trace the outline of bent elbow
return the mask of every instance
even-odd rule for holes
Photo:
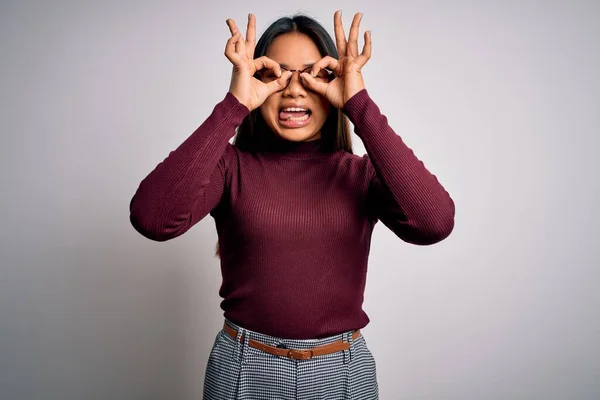
[[[453,214],[438,219],[434,222],[425,223],[414,225],[407,230],[405,225],[403,230],[395,230],[396,235],[408,243],[424,246],[436,244],[447,238],[452,232],[454,228],[455,222],[454,214]]]
[[[454,228],[454,218],[453,216],[443,220],[433,228],[426,231],[426,233],[422,238],[422,242],[417,244],[426,245],[432,245],[440,242],[447,238],[452,232]]]
[[[157,218],[152,212],[146,212],[140,207],[136,207],[133,201],[130,205],[130,213],[129,220],[134,229],[143,236],[148,239],[159,242],[164,242],[175,238],[181,235],[189,228],[189,224],[169,224],[162,218]]]
[[[423,224],[424,228],[423,231],[424,233],[421,245],[430,245],[438,243],[444,240],[451,234],[454,229],[455,223],[455,205],[451,198],[449,198],[449,205],[443,211],[439,211],[431,220]]]
[[[176,236],[170,235],[166,235],[163,231],[158,229],[155,225],[144,219],[132,212],[129,219],[131,224],[136,231],[143,236],[148,239],[159,242],[163,242],[171,239]]]

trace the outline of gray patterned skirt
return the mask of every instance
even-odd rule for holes
[[[256,332],[243,328],[228,320],[224,321],[237,330],[237,342],[222,329],[217,334],[207,364],[204,386],[203,400],[315,400],[319,399],[336,400],[378,400],[378,387],[375,361],[362,334],[355,339],[351,338],[353,331],[318,339],[284,339]],[[349,349],[301,360],[274,355],[247,345],[250,338],[268,345],[296,349],[306,349],[324,345],[340,340],[350,343]]]

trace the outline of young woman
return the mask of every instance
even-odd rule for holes
[[[454,202],[443,187],[391,128],[365,88],[361,71],[371,56],[371,33],[365,33],[363,50],[359,54],[358,41],[361,14],[355,14],[347,41],[339,12],[334,17],[336,45],[321,24],[306,16],[278,19],[255,42],[255,17],[250,14],[245,39],[232,19],[227,20],[231,34],[224,53],[234,66],[229,90],[202,125],[149,174],[140,184],[130,204],[131,223],[143,236],[162,242],[183,234],[209,214],[215,219],[223,280],[219,292],[224,313],[224,328],[218,332],[207,364],[204,399],[378,399],[375,361],[360,330],[370,321],[362,308],[371,236],[375,224],[379,219],[403,241],[418,245],[430,245],[447,238],[454,226]],[[368,153],[362,157],[352,154],[349,118]]]

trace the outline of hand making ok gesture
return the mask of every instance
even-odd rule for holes
[[[259,107],[265,100],[270,95],[285,88],[288,81],[292,74],[288,71],[282,73],[280,65],[271,59],[265,56],[254,59],[253,55],[256,44],[256,22],[254,14],[249,14],[248,21],[246,38],[243,37],[233,19],[227,19],[227,24],[232,35],[227,42],[225,51],[225,55],[233,65],[231,82],[229,91],[244,105],[251,111]],[[265,69],[269,69],[273,71],[278,78],[270,82],[264,83],[254,77],[255,73]]]
[[[329,56],[324,57],[313,65],[312,73],[302,73],[303,84],[308,88],[324,96],[336,108],[341,109],[351,97],[365,87],[361,70],[371,57],[372,44],[370,31],[365,32],[364,37],[365,42],[362,53],[358,54],[358,38],[360,22],[362,17],[361,13],[355,14],[350,30],[348,42],[346,38],[341,18],[341,11],[337,11],[334,15],[334,27],[339,60]],[[324,68],[335,71],[336,78],[329,82],[318,81],[313,78]]]

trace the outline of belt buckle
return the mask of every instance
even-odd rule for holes
[[[287,354],[287,358],[294,359],[307,360],[313,357],[313,351],[311,350],[300,350],[290,349]]]

